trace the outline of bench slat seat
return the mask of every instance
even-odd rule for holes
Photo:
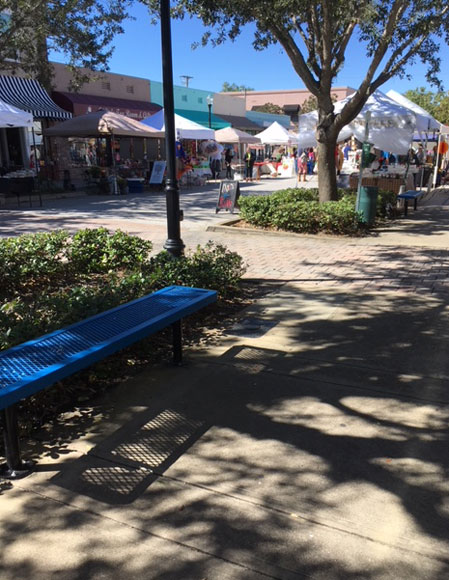
[[[152,294],[120,306],[34,340],[29,341],[0,353],[0,409],[3,409],[68,376],[143,338],[160,330],[216,300],[216,292],[207,290],[185,287],[169,287]]]
[[[404,215],[407,215],[408,211],[408,201],[413,200],[414,202],[414,210],[418,209],[417,208],[417,203],[420,198],[424,195],[424,191],[414,190],[409,190],[404,192],[397,195],[397,199],[404,199]]]
[[[169,326],[173,329],[173,356],[175,364],[182,361],[182,342],[181,319],[216,301],[217,295],[216,291],[180,286],[171,286],[91,317],[60,330],[0,352],[0,412],[2,416],[5,451],[7,461],[5,466],[0,466],[0,475],[12,478],[23,477],[29,473],[30,465],[21,460],[15,404],[22,399],[30,396],[114,353],[136,342]]]

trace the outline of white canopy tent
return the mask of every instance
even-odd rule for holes
[[[254,136],[259,138],[262,144],[277,145],[288,145],[292,143],[292,138],[287,130],[275,120],[268,128]]]
[[[215,131],[179,115],[175,113],[175,128],[177,139],[190,139],[194,140],[213,139],[215,138]],[[153,115],[145,119],[141,122],[159,131],[165,131],[164,108]]]
[[[427,150],[427,140],[428,142],[430,132],[438,132],[438,140],[437,157],[434,170],[433,181],[433,186],[436,186],[439,163],[439,152],[443,125],[424,109],[404,96],[391,89],[387,94],[388,96],[400,104],[408,108],[414,112],[416,116],[416,129],[419,133],[421,140],[426,143],[425,147]]]
[[[416,125],[415,129],[420,132],[440,131],[441,127],[441,123],[438,121],[429,113],[424,109],[404,96],[391,89],[385,94],[399,104],[413,111],[416,117]]]
[[[243,145],[254,145],[261,144],[261,140],[257,137],[235,128],[231,127],[228,127],[215,131],[215,140],[220,143],[226,144],[237,145],[238,147],[238,157],[241,161],[243,157],[243,150],[242,152]]]
[[[343,128],[337,140],[342,141],[353,135],[360,141],[365,141],[367,122],[369,131],[367,140],[380,150],[389,151],[402,155],[408,153],[416,124],[416,114],[410,109],[399,104],[380,91],[375,91],[368,99],[358,116],[349,124]],[[315,132],[318,118],[317,110],[299,117],[299,127],[298,146],[302,148],[316,146]],[[335,113],[339,113],[352,97],[350,96],[335,104]]]
[[[25,111],[19,109],[0,100],[0,127],[3,128],[26,127],[33,127],[33,115]]]

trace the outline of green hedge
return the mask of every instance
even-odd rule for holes
[[[368,227],[362,220],[362,213],[355,211],[356,199],[356,191],[350,190],[338,189],[338,201],[319,203],[319,190],[315,188],[302,189],[297,187],[279,191],[269,196],[243,196],[239,198],[240,216],[250,224],[259,227],[290,231],[300,233],[311,233],[315,234],[320,232],[343,235],[361,235]],[[395,193],[386,191],[379,191],[377,203],[377,217],[385,217],[389,206],[395,207],[396,199]]]
[[[82,230],[71,237],[67,231],[22,236],[15,238],[0,239],[0,278],[3,282],[0,288],[0,349],[4,349],[113,307],[171,284],[187,285],[217,290],[220,299],[230,296],[238,290],[239,281],[245,270],[240,256],[220,245],[208,244],[179,259],[174,259],[165,251],[153,257],[150,256],[152,243],[120,231],[111,234],[104,228]]]
[[[318,189],[298,189],[281,190],[270,196],[255,196],[241,197],[239,200],[240,214],[243,219],[252,225],[302,233],[314,233],[323,232],[337,234],[356,235],[366,228],[361,219],[361,214],[355,211],[355,197],[351,195],[346,195],[343,189],[339,191],[340,200],[333,202],[327,202],[322,204],[318,203]]]

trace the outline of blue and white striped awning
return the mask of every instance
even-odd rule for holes
[[[54,103],[46,91],[36,80],[17,77],[7,76],[0,75],[0,99],[13,106],[28,112],[32,113],[35,119],[40,119],[44,118],[62,120],[71,118],[73,114],[64,110]]]

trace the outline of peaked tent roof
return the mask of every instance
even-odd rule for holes
[[[415,113],[417,121],[416,122],[416,130],[423,132],[432,131],[441,129],[441,123],[438,121],[429,113],[424,109],[404,96],[391,89],[385,94],[399,104],[411,110]]]
[[[390,151],[399,154],[406,154],[411,144],[416,121],[416,116],[414,112],[396,102],[380,91],[375,91],[368,99],[357,117],[349,124],[342,129],[338,137],[340,142],[354,135],[363,143],[365,134],[365,124],[368,119],[369,131],[368,141],[381,150]],[[318,117],[317,110],[299,116],[299,130],[298,143],[299,147],[307,147],[316,145],[315,131]],[[344,106],[353,96],[349,96],[342,100],[335,103],[334,110],[338,114]]]
[[[138,121],[119,114],[103,110],[90,113],[72,118],[43,131],[44,135],[52,136],[71,137],[116,136],[143,137],[152,138],[164,138],[164,133],[156,130]]]
[[[231,127],[226,128],[215,131],[215,140],[220,143],[232,144],[237,143],[249,144],[261,142],[260,138],[235,128]]]
[[[287,130],[281,125],[275,120],[268,128],[254,136],[258,137],[262,143],[275,145],[288,144],[292,142],[292,140]]]
[[[71,113],[64,110],[54,103],[48,94],[37,80],[8,76],[0,75],[0,99],[17,108],[31,113],[35,118],[64,119],[68,119],[72,117]]]
[[[175,113],[175,130],[179,139],[196,139],[200,140],[205,139],[214,139],[214,133],[213,129],[206,128],[202,125]],[[165,131],[164,108],[156,113],[144,119],[142,123],[159,131]]]
[[[31,127],[33,124],[33,116],[32,114],[12,106],[0,100],[0,127],[4,128],[21,127]]]

